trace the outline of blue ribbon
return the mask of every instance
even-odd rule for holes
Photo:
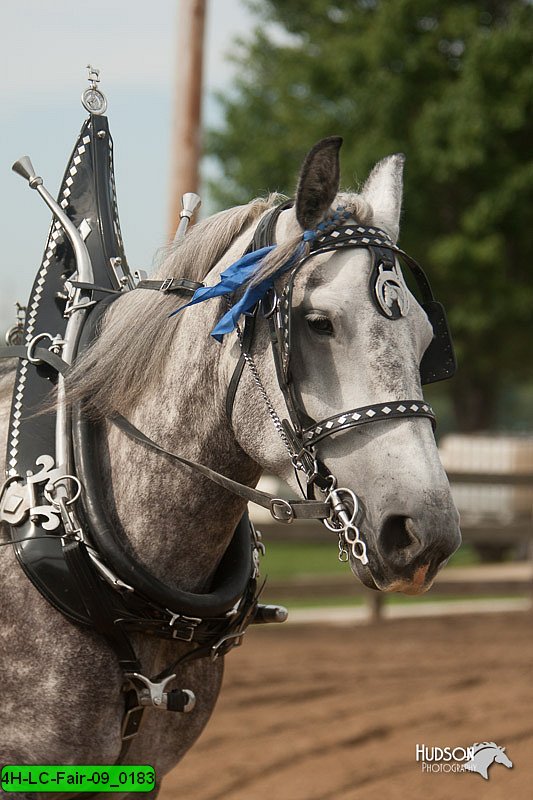
[[[271,245],[249,253],[243,256],[221,273],[219,283],[213,286],[199,288],[195,292],[191,300],[169,315],[173,316],[186,308],[214,297],[229,295],[245,285],[254,275],[260,262],[277,246]],[[294,255],[272,275],[252,287],[248,286],[242,296],[219,321],[211,333],[212,337],[221,343],[224,335],[233,331],[237,326],[239,317],[243,314],[250,313],[258,301],[264,297],[268,290],[273,287],[275,279],[289,269],[294,263],[301,251],[301,244]],[[319,232],[311,231],[305,231],[302,237],[303,241],[309,241],[317,236]]]
[[[258,265],[277,245],[271,245],[249,253],[243,256],[221,273],[219,283],[214,286],[198,288],[188,303],[180,307],[169,316],[173,316],[184,309],[213,297],[229,296],[249,282],[257,270]],[[276,278],[291,268],[302,253],[302,244],[300,244],[293,255],[272,275],[252,287],[248,286],[245,290],[240,300],[236,302],[220,320],[211,333],[212,337],[221,342],[224,335],[233,331],[237,326],[239,317],[252,311],[258,301],[262,299],[273,286]],[[342,206],[338,206],[335,212],[322,220],[315,230],[305,230],[302,235],[302,242],[308,242],[313,240],[318,236],[349,218],[351,213]]]

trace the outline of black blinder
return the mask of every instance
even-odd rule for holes
[[[456,359],[446,315],[443,305],[434,299],[421,305],[426,313],[433,329],[433,339],[422,357],[420,368],[421,383],[424,385],[451,378],[455,374],[457,367]]]
[[[421,384],[425,385],[451,378],[456,373],[457,364],[450,332],[443,304],[435,300],[427,277],[418,263],[397,248],[392,249],[372,246],[369,247],[373,260],[373,267],[370,282],[370,295],[375,306],[381,315],[393,320],[399,319],[403,314],[401,307],[401,292],[388,299],[386,292],[402,284],[401,274],[396,266],[396,254],[407,264],[413,274],[421,296],[420,305],[426,313],[433,330],[433,338],[422,358],[420,365]]]

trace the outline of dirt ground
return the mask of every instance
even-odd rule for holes
[[[530,613],[502,614],[386,621],[376,626],[333,627],[305,625],[257,627],[249,631],[245,644],[227,657],[225,683],[215,714],[195,747],[164,781],[159,800],[433,800],[531,800],[533,796],[533,619]],[[415,745],[465,747],[481,741],[493,741],[504,747],[513,764],[512,770],[495,763],[489,768],[489,781],[474,773],[424,773],[415,757]]]

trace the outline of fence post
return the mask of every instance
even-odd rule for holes
[[[383,617],[383,610],[385,603],[385,597],[383,593],[378,591],[368,590],[366,602],[369,609],[369,621],[373,623],[378,623],[382,621]]]

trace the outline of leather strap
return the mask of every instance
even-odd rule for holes
[[[204,284],[200,282],[196,282],[185,278],[168,278],[161,281],[149,280],[142,280],[137,283],[135,287],[137,289],[147,289],[159,291],[166,293],[184,291],[194,293],[198,288],[202,288]]]
[[[328,519],[332,511],[326,502],[304,500],[287,500],[276,498],[269,494],[237,482],[205,466],[166,450],[144,434],[120,414],[116,414],[111,418],[111,422],[128,436],[153,450],[193,469],[227,490],[243,498],[248,502],[252,502],[269,510],[273,517],[280,522],[290,522],[294,519]]]
[[[116,654],[121,668],[126,672],[141,672],[141,666],[129,639],[116,619],[116,614],[108,601],[107,593],[101,591],[101,582],[95,571],[84,544],[80,541],[67,536],[63,549],[66,562],[76,579],[76,583],[95,630],[106,638]]]
[[[64,374],[70,366],[56,354],[46,348],[40,347],[36,347],[31,354],[33,358],[46,363],[60,373]],[[24,345],[14,345],[12,346],[4,346],[0,347],[0,359],[17,358],[24,359],[28,359],[28,348]]]
[[[130,422],[120,414],[116,414],[109,420],[131,438],[152,449],[168,457],[193,469],[229,491],[251,502],[266,508],[277,521],[289,523],[294,519],[328,519],[332,510],[326,502],[307,500],[286,500],[275,497],[265,492],[249,487],[223,475],[210,468],[166,450],[144,434]],[[63,373],[67,370],[69,365],[58,356],[45,348],[36,348],[33,356],[47,363],[59,372]],[[0,347],[0,358],[20,357],[27,358],[27,350],[25,346]]]
[[[321,440],[328,436],[347,429],[360,426],[372,422],[378,422],[390,419],[419,418],[427,418],[431,420],[434,430],[436,426],[435,416],[430,405],[423,399],[390,401],[349,410],[322,420],[303,432],[303,440],[306,447],[311,447]]]
[[[249,353],[253,339],[259,306],[257,306],[254,314],[245,316],[244,330],[242,334],[241,347],[242,351],[231,378],[226,397],[226,415],[231,425],[233,408],[236,394],[238,387],[246,362],[246,358],[244,353]]]
[[[250,353],[254,335],[257,316],[260,307],[259,303],[253,315],[246,316],[241,344],[242,352],[233,373],[228,389],[226,400],[226,413],[231,424],[233,407],[236,394],[246,361],[244,353]],[[252,252],[270,244],[274,241],[276,224],[281,213],[293,206],[293,200],[288,200],[269,211],[261,220],[256,228],[254,235],[244,254]]]

